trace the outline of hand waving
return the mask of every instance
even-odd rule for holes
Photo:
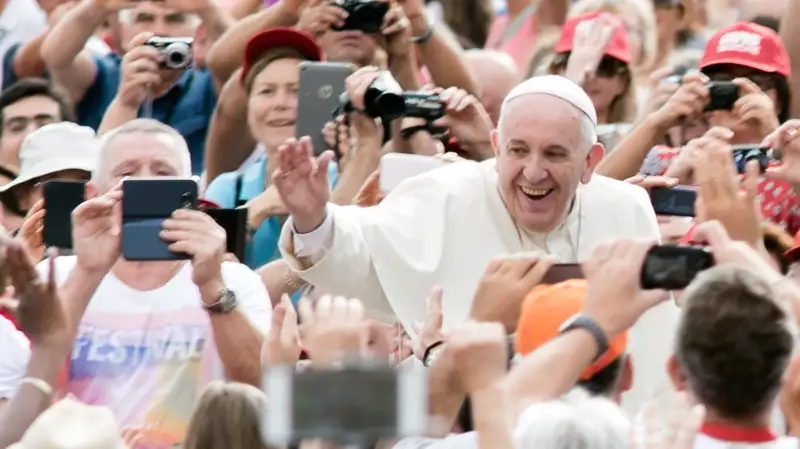
[[[578,84],[583,86],[594,77],[597,69],[604,54],[604,50],[610,41],[616,25],[615,20],[610,14],[604,14],[590,21],[589,26],[582,30],[580,26],[577,30],[586,32],[576,32],[574,39],[572,52],[570,54],[564,76]]]
[[[123,193],[120,183],[108,192],[100,196],[88,200],[81,204],[72,212],[73,238],[73,248],[77,258],[77,263],[90,271],[96,271],[107,272],[119,258],[121,251],[121,202]]]
[[[57,292],[55,266],[55,254],[51,254],[48,260],[48,278],[46,282],[41,279],[33,263],[29,258],[23,246],[19,242],[13,241],[6,248],[6,263],[11,280],[19,300],[16,316],[22,331],[31,341],[33,345],[48,345],[53,346],[64,345],[71,346],[69,324],[66,312]]]
[[[327,151],[317,158],[313,158],[313,152],[310,137],[303,137],[298,141],[294,139],[290,139],[279,148],[278,153],[279,165],[273,176],[273,181],[281,196],[284,205],[292,218],[296,233],[307,233],[314,230],[323,222],[326,212],[326,206],[330,197],[330,191],[328,181],[328,166],[333,156],[333,152]]]
[[[303,326],[305,343],[310,356],[315,364],[330,365],[341,361],[349,355],[359,357],[366,353],[369,334],[369,325],[365,318],[364,307],[360,300],[326,295],[321,298],[314,304],[307,298],[302,299],[299,305],[299,311]]]
[[[293,305],[287,294],[281,296],[281,302],[273,309],[272,324],[262,346],[261,358],[262,368],[283,365],[295,365],[300,357],[301,349],[301,344],[298,327],[298,318]]]

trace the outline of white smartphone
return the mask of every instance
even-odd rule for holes
[[[262,423],[262,434],[266,445],[288,445],[307,438],[319,438],[343,445],[370,445],[384,438],[419,436],[426,435],[428,428],[428,399],[426,370],[418,366],[410,366],[393,369],[387,365],[350,367],[339,370],[296,372],[292,366],[270,368],[264,375],[263,388],[269,401]]]
[[[380,163],[380,188],[382,192],[387,193],[396,188],[399,184],[405,180],[428,172],[441,167],[448,163],[435,157],[401,153],[390,153],[382,156]]]

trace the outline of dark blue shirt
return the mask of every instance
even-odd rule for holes
[[[203,170],[204,147],[209,124],[216,102],[216,95],[210,73],[206,70],[188,69],[167,93],[154,101],[152,107],[152,117],[172,127],[181,133],[186,140],[191,153],[192,170],[196,174],[200,174]],[[98,129],[107,108],[117,94],[120,82],[121,66],[121,56],[113,54],[103,56],[93,56],[97,71],[95,79],[76,109],[78,122],[82,125]],[[143,117],[143,110],[139,109],[139,117]]]

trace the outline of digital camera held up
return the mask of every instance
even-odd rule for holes
[[[379,33],[385,16],[389,9],[389,3],[376,0],[339,0],[330,3],[347,11],[348,15],[343,25],[338,27],[332,27],[334,31],[357,30],[370,34]]]
[[[432,122],[444,116],[444,107],[438,95],[414,91],[404,91],[388,71],[381,71],[378,76],[369,86],[364,95],[364,114],[370,117],[391,120],[403,117],[419,118]],[[352,111],[353,107],[348,94],[344,93],[340,98],[340,110],[347,112]]]
[[[160,51],[163,57],[159,67],[162,69],[177,70],[184,70],[190,67],[193,61],[193,38],[175,37],[153,37],[144,44],[153,47]]]

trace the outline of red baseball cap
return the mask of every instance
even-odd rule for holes
[[[243,84],[247,76],[253,66],[267,50],[278,47],[287,47],[297,50],[306,60],[315,61],[322,61],[323,57],[322,52],[314,37],[307,33],[293,28],[283,27],[269,29],[259,33],[252,37],[246,45],[240,80]]]
[[[752,23],[741,22],[734,24],[719,31],[709,39],[699,66],[701,70],[715,65],[726,64],[742,66],[769,73],[777,73],[788,78],[791,74],[789,56],[780,38],[776,32],[769,28]]]
[[[631,52],[629,43],[623,23],[615,16],[607,13],[599,12],[595,12],[578,16],[568,20],[563,26],[560,37],[554,49],[555,53],[571,52],[576,34],[586,33],[592,21],[602,17],[614,25],[614,29],[611,37],[605,49],[604,54],[617,59],[627,64],[631,62]]]

